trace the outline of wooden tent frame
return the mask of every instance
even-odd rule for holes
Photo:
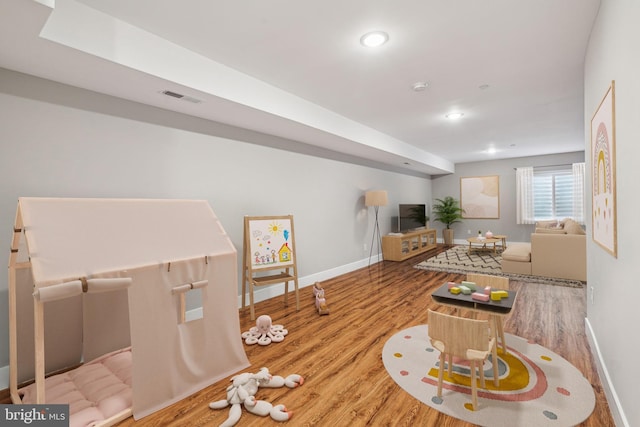
[[[242,309],[246,308],[246,297],[247,283],[249,290],[249,300],[251,320],[255,320],[254,297],[254,287],[280,283],[285,283],[284,304],[288,307],[289,282],[293,280],[296,303],[296,310],[299,310],[299,291],[297,269],[297,257],[295,253],[296,248],[293,215],[286,215],[282,216],[244,216],[244,223],[243,275],[242,282]],[[255,221],[279,221],[277,220],[289,221],[291,227],[290,234],[292,257],[291,262],[285,265],[263,266],[255,267],[252,262],[251,245],[251,223]],[[260,273],[276,271],[280,272],[262,275]]]

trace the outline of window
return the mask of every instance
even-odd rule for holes
[[[518,168],[516,173],[517,189],[517,224],[532,224],[537,221],[555,219],[572,218],[580,223],[584,223],[584,163],[577,163],[572,165],[549,167],[533,167]]]
[[[534,168],[533,186],[534,208],[534,217],[536,221],[543,220],[568,218],[573,216],[573,178],[571,169],[559,170],[541,170]]]

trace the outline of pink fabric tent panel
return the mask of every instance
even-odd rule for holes
[[[37,287],[57,284],[93,274],[115,272],[137,267],[213,254],[234,250],[225,233],[207,202],[202,200],[107,199],[19,198],[30,258]]]

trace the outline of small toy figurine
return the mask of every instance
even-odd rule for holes
[[[313,285],[313,292],[315,296],[316,302],[316,308],[320,315],[325,315],[330,313],[329,309],[326,303],[326,300],[324,294],[324,290],[318,281]]]

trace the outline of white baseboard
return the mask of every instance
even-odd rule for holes
[[[610,410],[616,426],[630,427],[630,426],[613,385],[607,369],[602,359],[602,356],[595,336],[592,329],[588,318],[585,318],[585,325],[586,333],[596,365],[597,369]]]
[[[365,267],[369,264],[369,258],[365,259],[307,276],[298,278],[299,289],[313,285],[316,281],[320,281],[328,279]],[[284,287],[280,284],[262,287],[254,292],[254,302],[258,302],[282,295],[284,292]],[[0,390],[9,389],[9,366],[0,366]],[[186,313],[186,320],[202,317],[202,308],[191,310]],[[377,262],[381,260],[379,256],[371,258],[371,262]],[[239,309],[241,306],[241,295],[239,295],[237,304]],[[247,294],[247,301],[249,300]]]
[[[320,281],[332,278],[365,267],[369,264],[369,259],[367,258],[362,260],[320,272],[307,276],[299,277],[298,281],[299,289],[301,289],[313,285],[316,281]],[[254,291],[254,303],[266,300],[275,297],[280,296],[284,294],[284,287],[280,284],[262,287]],[[382,259],[379,256],[371,258],[371,263],[378,262]],[[242,307],[242,295],[238,295],[238,308]],[[246,297],[247,305],[249,300],[249,296],[247,293]]]

